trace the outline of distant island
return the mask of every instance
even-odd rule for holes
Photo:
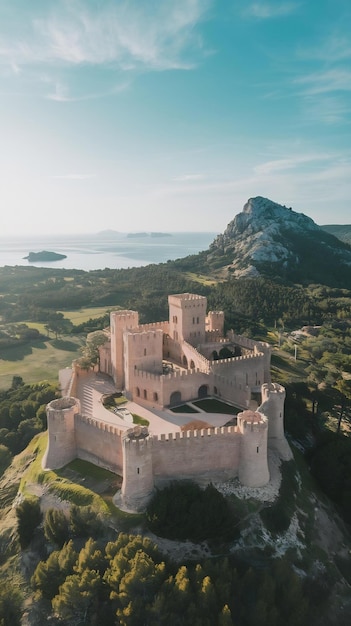
[[[67,258],[67,255],[57,253],[49,251],[42,251],[38,252],[30,252],[27,256],[22,258],[26,259],[30,262],[51,262],[61,260]]]
[[[159,237],[169,237],[173,236],[169,233],[157,232],[146,233],[148,232],[138,232],[134,233],[129,233],[127,234],[127,238],[131,238],[152,237],[158,238]]]

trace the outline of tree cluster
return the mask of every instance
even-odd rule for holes
[[[104,543],[90,539],[78,550],[72,541],[65,543],[61,549],[51,553],[47,560],[39,563],[32,577],[32,584],[37,593],[50,604],[53,615],[65,624],[82,623],[87,624],[102,623],[106,625],[137,626],[144,624],[151,626],[233,626],[301,626],[318,623],[312,619],[317,607],[310,606],[307,597],[307,584],[295,574],[288,560],[280,559],[256,569],[232,558],[218,559],[184,565],[177,565],[166,559],[149,539],[121,533],[115,541]]]
[[[46,404],[57,397],[57,389],[46,381],[34,384],[25,384],[20,376],[14,376],[11,388],[5,391],[0,391],[0,474],[10,462],[13,455],[17,454],[24,449],[35,435],[46,428]]]
[[[161,490],[157,490],[147,509],[146,517],[151,530],[160,536],[181,540],[190,540],[199,542],[210,539],[214,540],[219,537],[223,540],[231,540],[238,536],[238,520],[228,502],[210,483],[204,490],[191,481],[175,481],[168,486]]]

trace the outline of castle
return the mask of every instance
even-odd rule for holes
[[[120,310],[110,313],[110,327],[106,331],[106,343],[100,347],[100,371],[112,377],[116,389],[122,391],[128,400],[147,410],[151,416],[150,427],[133,427],[120,421],[115,425],[100,417],[83,413],[77,391],[79,378],[84,375],[77,366],[73,368],[67,395],[48,404],[47,411],[49,440],[42,467],[56,469],[78,457],[91,461],[123,476],[120,503],[126,508],[137,511],[144,509],[155,487],[175,479],[190,478],[203,481],[223,481],[237,477],[243,485],[259,487],[269,482],[267,455],[268,446],[277,450],[282,459],[290,459],[291,453],[285,438],[283,425],[285,389],[270,380],[270,346],[229,332],[224,337],[224,314],[220,311],[207,312],[207,298],[199,295],[187,293],[169,296],[169,321],[140,325],[137,311]],[[226,425],[228,415],[222,415],[222,425],[198,430],[174,428],[177,413],[171,413],[172,407],[188,403],[209,396],[227,402],[240,409],[236,424]],[[155,413],[165,417],[166,431],[152,435],[152,417]],[[211,423],[211,414],[201,413],[195,417]],[[195,419],[189,408],[188,423]],[[172,417],[167,424],[167,415]]]

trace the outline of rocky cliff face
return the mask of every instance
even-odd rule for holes
[[[347,273],[351,282],[351,248],[319,227],[311,218],[263,197],[256,197],[248,200],[243,209],[228,225],[224,233],[218,236],[211,245],[207,257],[209,264],[225,273],[238,277],[251,277],[263,275],[301,281],[304,275],[308,282],[321,282],[315,274],[322,273],[330,274],[341,270]]]

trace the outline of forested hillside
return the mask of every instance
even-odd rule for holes
[[[26,624],[63,624],[94,623],[134,625],[157,624],[213,626],[299,626],[348,626],[351,612],[347,599],[351,577],[348,561],[349,531],[342,524],[350,524],[350,386],[351,291],[318,284],[284,284],[260,277],[216,282],[201,263],[201,255],[181,261],[135,269],[86,272],[22,267],[0,269],[0,348],[14,368],[12,386],[0,393],[0,447],[1,497],[0,518],[1,576],[17,581],[13,586],[4,585],[0,591],[0,619],[5,626],[21,624],[24,605],[28,608]],[[168,318],[167,295],[186,291],[206,295],[209,309],[224,309],[227,328],[274,343],[272,364],[274,378],[286,386],[286,428],[298,462],[284,469],[280,492],[274,503],[246,502],[233,496],[225,499],[213,496],[214,490],[191,496],[191,520],[199,523],[190,525],[181,522],[190,505],[183,487],[173,500],[177,509],[160,498],[146,516],[133,520],[118,513],[111,503],[116,477],[96,478],[103,469],[82,467],[80,478],[75,463],[59,472],[42,473],[40,461],[43,450],[46,402],[57,396],[55,384],[43,381],[30,385],[15,373],[17,361],[34,348],[44,352],[49,343],[69,345],[78,338],[81,346],[87,333],[108,326],[110,310],[117,307],[138,309],[142,323]],[[172,541],[193,537],[193,553],[173,560],[141,535],[152,531]],[[64,312],[100,306],[102,313],[77,324],[66,317]],[[41,516],[39,497],[56,504]],[[207,513],[209,507],[227,520],[230,525]],[[129,525],[131,534],[119,534]],[[318,538],[328,536],[328,545]],[[277,546],[285,545],[278,557]]]

